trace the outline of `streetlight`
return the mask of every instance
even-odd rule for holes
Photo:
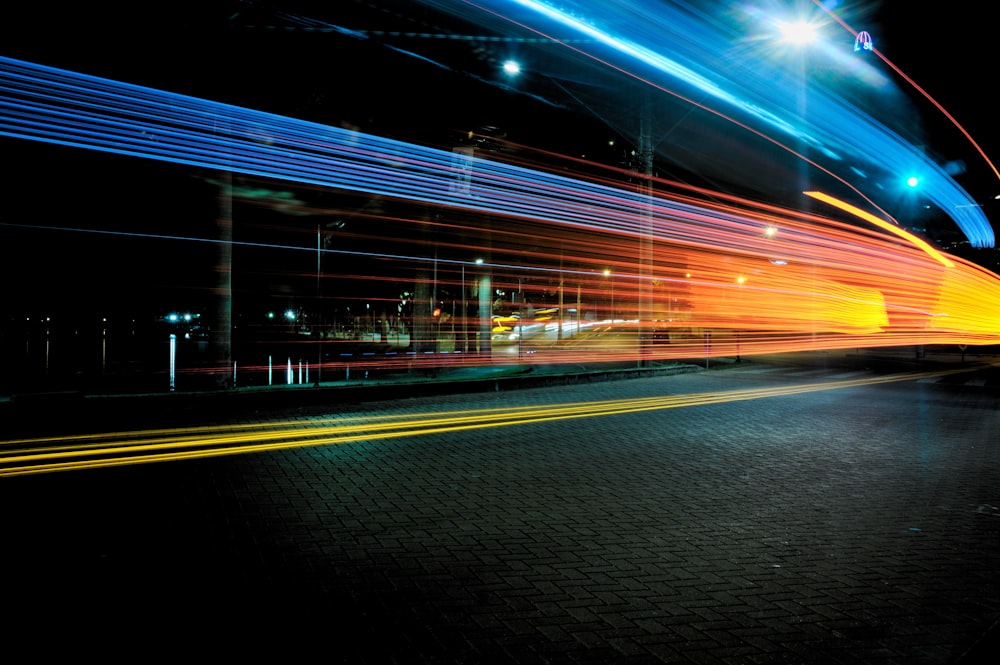
[[[740,343],[739,330],[738,327],[735,331],[736,353],[736,363],[741,363]],[[746,283],[746,279],[745,275],[741,274],[736,277],[737,284],[741,287]]]
[[[461,264],[462,303],[462,314],[461,318],[462,330],[462,335],[464,343],[464,353],[468,353],[469,349],[468,316],[467,317],[468,297],[466,285],[465,267],[466,263],[463,261]],[[483,258],[477,258],[473,261],[477,265],[483,265]]]
[[[807,54],[806,47],[819,40],[819,32],[818,25],[803,18],[798,18],[790,21],[776,20],[774,24],[780,34],[780,41],[797,47],[799,58],[798,63],[800,82],[797,103],[798,120],[802,125],[806,125],[807,95],[808,81],[806,76],[807,70]],[[798,151],[800,191],[807,189],[805,185],[807,178],[807,143],[803,137],[804,131],[800,129],[797,149]],[[807,209],[808,199],[803,197],[800,204],[803,210]]]
[[[461,262],[461,291],[462,295],[461,323],[461,332],[463,343],[463,353],[468,354],[468,339],[467,316],[467,297],[465,273],[465,262]]]
[[[322,273],[322,255],[326,245],[330,241],[330,237],[323,234],[324,227],[317,223],[316,246],[316,280],[317,314],[316,329],[317,349],[316,386],[320,386],[323,355],[322,351],[323,347],[322,342],[324,318],[322,314],[323,310]],[[342,219],[325,224],[326,229],[342,230],[346,224]]]
[[[646,202],[642,215],[642,223],[640,228],[638,253],[640,273],[637,283],[637,315],[639,335],[638,344],[642,347],[642,320],[651,318],[652,306],[651,302],[652,262],[653,247],[652,238],[653,151],[652,132],[652,110],[648,96],[643,99],[639,122],[638,140],[640,191],[645,196]],[[514,60],[506,60],[501,67],[506,76],[515,77],[523,73],[520,64]],[[615,322],[614,295],[614,285],[612,280],[611,287],[611,323]],[[583,104],[585,108],[603,123],[608,124],[600,113]],[[562,337],[562,320],[560,314],[560,324],[558,338]],[[562,85],[550,77],[546,77],[565,91]],[[610,272],[606,270],[604,276],[610,276]],[[614,145],[613,139],[608,145]],[[560,300],[562,286],[560,283]]]
[[[518,306],[519,310],[518,317],[518,355],[519,361],[523,356],[523,332],[524,302],[524,296],[522,288],[522,278],[518,275]]]
[[[503,63],[502,68],[504,73],[511,76],[516,76],[521,72],[521,68],[519,63],[514,60],[508,60]]]
[[[776,21],[776,25],[784,41],[797,45],[803,45],[815,42],[818,37],[818,33],[817,26],[805,20],[800,19],[792,22]]]
[[[610,309],[611,321],[612,327],[615,321],[614,290],[614,279],[609,279],[610,289]],[[607,279],[612,277],[611,269],[604,269],[603,274]]]
[[[818,40],[818,32],[815,25],[801,19],[790,23],[777,22],[785,41],[799,47],[798,65],[800,81],[798,90],[797,109],[799,123],[804,126],[799,130],[797,147],[799,190],[800,194],[799,205],[802,213],[807,213],[811,207],[810,197],[806,193],[809,181],[809,146],[805,138],[807,122],[808,98],[807,58],[808,58],[807,46]],[[815,267],[810,267],[809,272],[810,285],[812,289],[815,281]],[[811,337],[814,341],[816,333],[815,318],[811,322]]]

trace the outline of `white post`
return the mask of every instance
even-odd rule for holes
[[[269,355],[268,360],[268,387],[272,386],[273,378],[273,370],[272,357],[273,356]]]
[[[170,334],[169,349],[169,389],[171,392],[175,390],[175,380],[176,358],[176,334]]]
[[[469,350],[468,337],[467,302],[467,297],[465,275],[465,264],[463,263],[461,267],[462,293],[462,302],[461,323],[463,344],[462,349],[463,353],[467,354]]]
[[[287,384],[290,385],[293,383],[293,375],[292,364],[289,356],[287,363]]]

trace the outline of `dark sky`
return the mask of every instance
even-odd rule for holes
[[[431,11],[415,0],[339,0],[335,3],[308,0],[183,0],[166,4],[116,1],[98,3],[7,3],[0,13],[0,36],[3,54],[39,62],[330,123],[350,121],[378,134],[411,131],[425,118],[456,132],[480,124],[504,124],[526,142],[534,137],[531,130],[546,125],[532,117],[555,111],[477,81],[496,78],[496,60],[505,46],[373,36],[368,42],[331,33],[293,29],[284,12],[359,29],[475,33],[483,30]],[[995,28],[976,0],[946,2],[898,1],[834,3],[854,27],[871,31],[877,48],[936,99],[978,140],[988,155],[1000,150],[1000,134],[994,127],[990,90]],[[384,47],[381,42],[462,66],[464,73],[447,73],[425,65],[412,77],[403,70],[416,61]],[[935,132],[954,133],[956,145],[967,142],[946,120],[928,116]],[[957,146],[958,157],[967,157],[971,170],[987,168],[981,158]],[[520,105],[517,113],[506,112],[506,103]],[[439,129],[439,140],[446,141],[445,130]]]
[[[585,113],[562,111],[492,85],[499,51],[482,45],[412,42],[413,50],[464,64],[461,72],[420,65],[418,77],[408,73],[416,59],[385,47],[378,39],[361,40],[327,32],[270,29],[283,24],[276,12],[329,12],[328,20],[377,30],[403,26],[475,32],[475,26],[456,24],[409,0],[315,2],[182,0],[170,3],[118,2],[90,3],[6,3],[0,14],[0,52],[8,56],[331,124],[350,122],[369,132],[448,147],[461,132],[497,124],[517,142],[549,141],[556,150],[590,141],[596,150],[616,133]],[[153,236],[204,232],[214,213],[211,197],[199,177],[167,165],[146,165],[136,170],[134,160],[94,154],[65,156],[65,151],[0,139],[8,155],[22,155],[16,175],[6,175],[7,221],[110,230],[140,230]],[[966,128],[991,158],[1000,149],[991,91],[995,29],[979,1],[958,0],[948,3],[898,0],[854,6],[854,15],[866,17],[853,27],[871,31],[878,49],[936,99]],[[20,285],[7,300],[16,304],[30,301],[32,285],[74,303],[82,302],[83,283],[99,285],[85,292],[131,303],[177,284],[203,284],[211,263],[201,245],[153,240],[130,242],[105,234],[98,240],[81,233],[38,233],[0,228],[2,279]],[[930,112],[927,122],[954,159],[966,160],[968,172],[961,181],[978,200],[987,201],[1000,187],[980,156],[944,117]],[[181,188],[199,198],[200,216],[175,195]],[[25,252],[38,259],[34,269],[22,268]],[[576,127],[571,132],[552,132],[551,127]],[[589,156],[614,161],[613,154]],[[560,122],[572,116],[579,125]]]
[[[993,92],[998,29],[994,18],[981,3],[965,0],[944,3],[922,0],[915,2],[883,2],[875,28],[880,35],[876,45],[897,67],[913,79],[967,130],[992,161],[1000,163],[1000,128],[996,127],[997,105]],[[1000,194],[1000,182],[982,157],[974,153],[968,142],[941,113],[929,112],[924,119],[942,137],[954,136],[956,153],[967,160],[970,175],[975,177],[977,200],[985,200],[988,195]]]

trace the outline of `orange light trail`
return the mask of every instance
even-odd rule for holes
[[[291,324],[257,324],[266,334],[248,336],[232,355],[245,375],[272,373],[273,347],[281,348],[276,365],[302,368],[305,358],[328,379],[354,372],[406,372],[418,368],[624,361],[650,362],[789,351],[922,344],[992,344],[1000,340],[1000,277],[968,261],[935,251],[912,234],[899,234],[876,217],[860,216],[877,228],[701,189],[685,188],[659,177],[626,183],[622,170],[576,160],[572,169],[558,169],[524,150],[517,160],[436,149],[336,127],[323,126],[0,58],[12,89],[23,98],[24,113],[1,119],[13,136],[126,154],[211,170],[233,169],[246,183],[229,194],[240,204],[286,212],[292,200],[296,218],[307,212],[354,220],[328,247],[318,242],[319,230],[284,220],[279,230],[294,237],[285,244],[231,242],[235,301],[261,283],[267,297],[295,300],[302,317]],[[80,114],[80,98],[102,100],[85,128],[66,120]],[[234,371],[206,362],[179,368],[180,376]],[[240,233],[266,236],[275,221],[240,223]],[[314,190],[336,200],[325,209],[304,204]],[[221,130],[214,121],[220,112],[232,119]],[[266,252],[265,258],[240,254],[251,249]],[[284,279],[298,280],[300,287],[285,289]],[[152,148],[148,133],[163,137]]]

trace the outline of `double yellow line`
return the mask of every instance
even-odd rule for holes
[[[108,433],[0,441],[0,476],[15,476],[146,463],[197,459],[202,458],[445,433],[582,418],[598,417],[766,398],[895,382],[932,378],[973,370],[975,366],[956,369],[909,373],[789,386],[642,398],[428,413],[302,419],[250,424]]]

